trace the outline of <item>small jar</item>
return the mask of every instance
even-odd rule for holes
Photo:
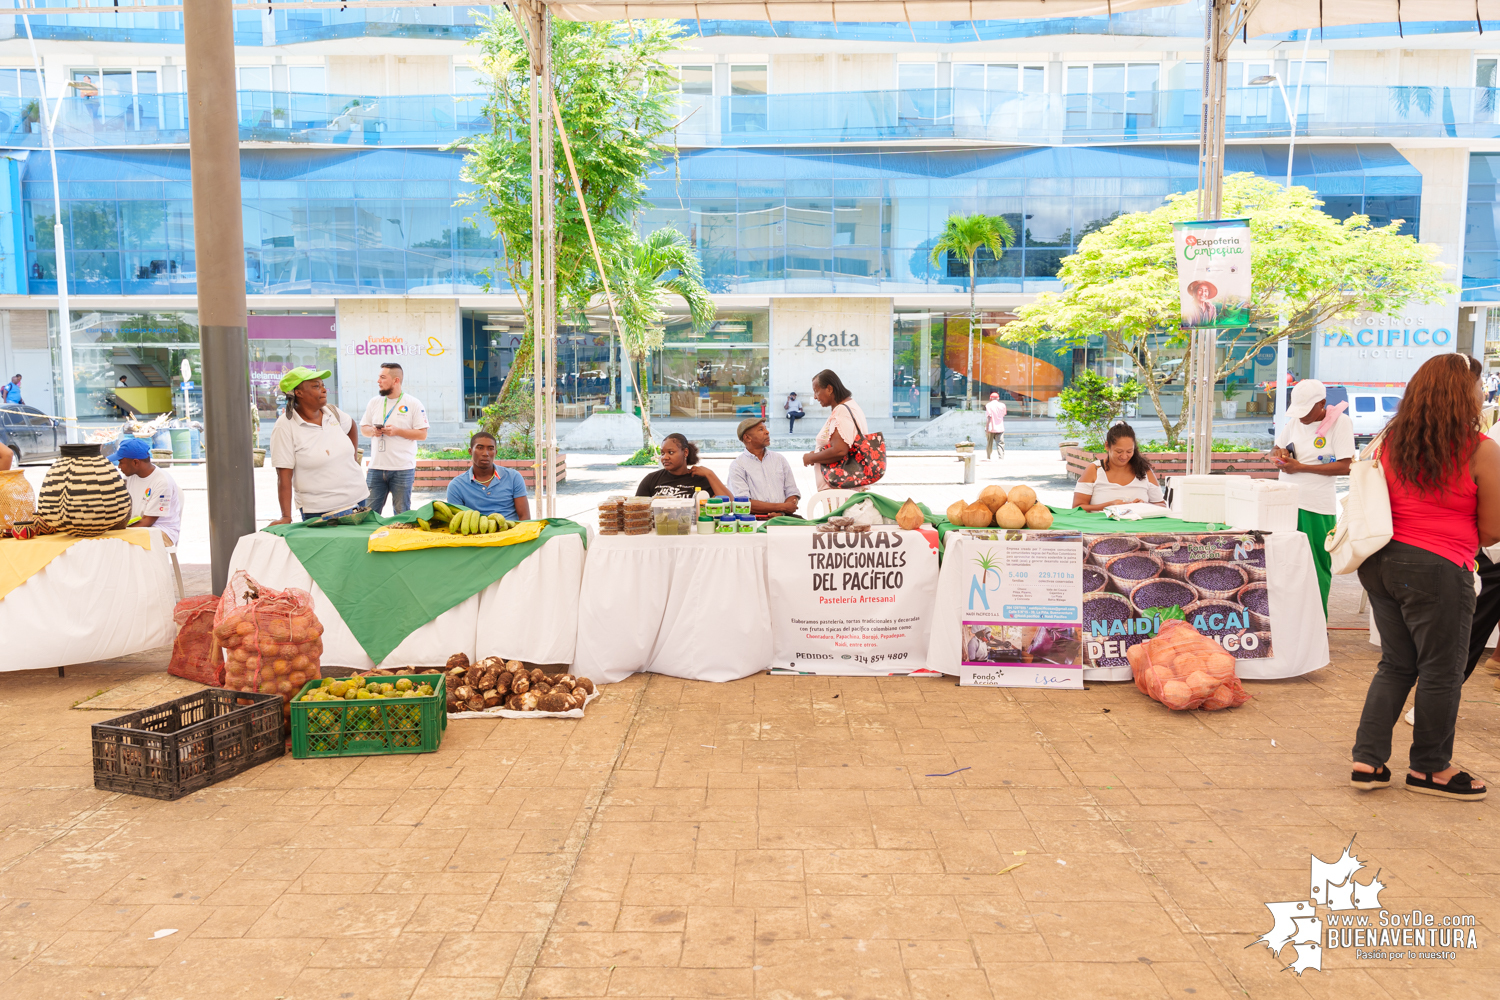
[[[726,497],[712,497],[704,503],[705,513],[712,518],[717,519],[732,511],[728,510],[730,500]]]
[[[737,533],[752,533],[756,531],[757,525],[756,519],[753,515],[745,514],[736,515],[737,527]]]
[[[715,532],[727,534],[737,532],[737,519],[732,515],[724,515],[715,521]]]
[[[699,534],[714,534],[716,530],[716,525],[715,520],[706,516],[701,516],[697,523],[697,530]]]
[[[738,496],[733,498],[733,510],[736,516],[751,515],[751,498],[748,496]]]

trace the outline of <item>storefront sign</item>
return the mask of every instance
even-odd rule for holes
[[[771,409],[779,414],[781,402],[794,390],[803,401],[811,434],[828,415],[811,397],[811,379],[817,372],[831,368],[853,392],[865,415],[875,421],[891,417],[892,325],[891,298],[813,297],[771,299]]]
[[[1127,657],[1129,647],[1154,638],[1164,620],[1182,617],[1241,661],[1273,657],[1264,537],[1254,532],[1241,534],[1165,535],[1084,535],[1083,602],[1084,647],[1091,679],[1128,680],[1132,676]]]
[[[338,371],[340,406],[358,416],[375,395],[381,363],[398,362],[404,370],[403,390],[421,400],[433,430],[429,433],[434,441],[456,436],[464,416],[461,360],[457,349],[461,330],[456,299],[380,298],[340,298],[337,303]]]
[[[1426,359],[1455,351],[1457,346],[1458,310],[1456,303],[1440,306],[1418,306],[1396,315],[1360,314],[1339,323],[1320,327],[1313,332],[1314,376],[1325,382],[1405,382]]]
[[[1251,304],[1251,233],[1248,219],[1225,219],[1174,223],[1174,228],[1181,308],[1181,326],[1186,329],[1243,327],[1248,324]]]
[[[877,526],[866,532],[826,531],[812,528],[782,527],[768,529],[768,568],[774,663],[777,668],[818,674],[878,676],[909,673],[925,666],[938,561],[933,546],[924,532]]]
[[[1050,534],[990,532],[972,536],[961,552],[950,550],[948,557],[966,560],[960,577],[967,580],[960,632],[962,645],[959,678],[964,686],[1083,688],[1082,583],[1083,548],[1080,535],[1059,532]]]

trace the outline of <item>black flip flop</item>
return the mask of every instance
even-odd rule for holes
[[[1473,784],[1474,778],[1466,772],[1461,771],[1444,783],[1438,783],[1432,779],[1432,773],[1428,772],[1420,779],[1407,774],[1406,785],[1409,791],[1467,801],[1480,801],[1487,795],[1487,788],[1475,788]]]
[[[1363,790],[1373,790],[1389,787],[1391,772],[1385,765],[1379,765],[1374,772],[1351,771],[1350,783],[1352,787]]]

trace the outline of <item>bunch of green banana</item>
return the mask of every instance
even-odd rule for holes
[[[418,527],[424,530],[446,531],[452,534],[473,535],[494,533],[506,530],[514,525],[499,514],[481,514],[477,511],[454,506],[440,501],[433,501],[434,514],[430,522],[418,520]]]

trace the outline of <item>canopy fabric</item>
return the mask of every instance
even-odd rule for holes
[[[1263,34],[1359,24],[1388,24],[1443,21],[1475,23],[1478,17],[1488,20],[1500,20],[1500,0],[1364,0],[1338,0],[1319,4],[1310,0],[1259,0],[1249,15],[1248,34],[1252,37]]]
[[[682,0],[637,0],[593,3],[546,0],[546,6],[559,18],[578,21],[612,21],[636,18],[662,18],[758,21],[865,22],[918,22],[1102,16],[1129,11],[1180,5],[1187,0],[971,0],[837,0],[833,2],[792,2],[780,0],[758,3],[741,0],[701,0],[695,3]]]

